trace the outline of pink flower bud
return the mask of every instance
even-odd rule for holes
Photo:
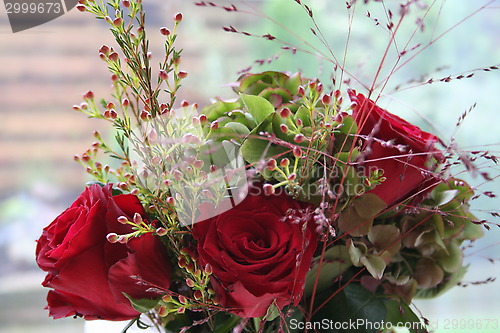
[[[210,125],[211,130],[217,130],[218,128],[218,123],[219,122],[215,121],[211,124],[211,127]]]
[[[184,71],[180,71],[178,74],[178,77],[181,79],[183,79],[187,77],[188,75],[188,73]]]
[[[181,107],[185,107],[189,106],[189,102],[185,100],[184,99],[181,103]]]
[[[115,104],[113,102],[109,102],[108,104],[107,102],[106,109],[110,110],[108,109],[113,109],[115,108]]]
[[[289,129],[288,128],[285,124],[281,124],[280,127],[280,129],[283,133],[287,133]]]
[[[122,0],[122,2],[123,6],[127,8],[130,7],[130,1],[128,0]]]
[[[122,101],[122,106],[126,108],[128,107],[130,103],[128,99],[126,98],[125,97]]]
[[[86,10],[86,6],[82,4],[79,4],[75,7],[81,12],[87,11]]]

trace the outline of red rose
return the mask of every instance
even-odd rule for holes
[[[131,239],[126,244],[116,243],[112,244],[105,238],[109,233],[126,234],[132,232],[131,226],[118,223],[117,218],[121,216],[133,217],[135,213],[146,215],[137,197],[132,195],[122,195],[112,196],[111,183],[103,187],[96,185],[88,186],[73,204],[44,229],[37,245],[36,254],[38,266],[48,273],[42,285],[54,289],[49,291],[47,299],[50,315],[55,318],[59,318],[77,315],[90,319],[123,320],[131,319],[139,315],[122,292],[126,293],[136,299],[158,297],[158,294],[147,290],[153,286],[166,289],[170,286],[170,265],[165,253],[165,249],[160,240],[152,234],[147,234]]]
[[[441,152],[434,147],[439,140],[436,136],[423,131],[419,128],[377,106],[373,101],[351,90],[349,94],[352,101],[356,103],[353,111],[353,115],[358,126],[358,135],[374,137],[369,142],[364,165],[367,175],[370,170],[383,169],[385,181],[369,192],[378,196],[390,206],[397,204],[411,197],[420,197],[432,189],[439,181],[429,168],[429,162],[432,157],[441,158]],[[398,145],[405,148],[403,152],[394,147]]]
[[[317,239],[312,221],[306,221],[303,209],[307,206],[298,202],[286,194],[269,196],[249,194],[241,203],[234,208],[208,220],[193,225],[193,236],[198,242],[199,260],[202,265],[210,264],[213,271],[211,282],[222,306],[226,307],[231,312],[243,318],[260,317],[265,315],[269,306],[274,304],[280,308],[292,303],[296,305],[300,301],[305,281],[317,243]],[[293,220],[285,218],[292,208],[296,212]]]

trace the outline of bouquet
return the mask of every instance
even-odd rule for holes
[[[84,102],[73,109],[111,124],[116,132],[112,141],[95,131],[93,147],[75,158],[93,178],[73,204],[44,229],[36,247],[37,265],[47,273],[43,286],[50,288],[47,299],[50,316],[57,318],[73,316],[91,320],[129,320],[142,328],[154,327],[163,332],[370,332],[389,331],[394,327],[406,327],[411,332],[426,332],[426,322],[411,307],[414,297],[434,298],[457,285],[465,274],[464,246],[481,237],[487,222],[478,220],[470,211],[470,201],[477,196],[472,187],[449,172],[453,164],[464,163],[469,170],[474,169],[473,159],[457,153],[453,146],[378,106],[373,87],[364,92],[341,88],[346,82],[329,87],[317,79],[306,78],[304,74],[275,71],[242,74],[233,86],[234,100],[217,99],[205,107],[175,99],[187,72],[181,69],[181,51],[174,47],[183,14],[174,15],[171,28],[162,27],[159,32],[165,37],[165,56],[156,69],[152,64],[145,24],[145,14],[140,0],[81,1],[77,8],[108,22],[118,47],[102,46],[98,54],[112,72],[113,97],[98,100],[90,90],[84,96]],[[202,1],[196,5],[218,7],[230,12],[239,10],[234,6],[224,6]],[[295,1],[313,18],[312,10],[299,0]],[[401,17],[413,4],[412,0],[401,7]],[[480,158],[496,162],[496,158],[484,152]],[[241,33],[231,25],[225,31]],[[270,34],[262,37],[272,41],[275,37]]]

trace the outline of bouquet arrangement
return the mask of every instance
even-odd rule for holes
[[[243,74],[233,86],[234,100],[217,100],[203,108],[175,98],[187,73],[181,69],[181,52],[174,47],[182,14],[174,15],[172,27],[159,29],[165,40],[165,56],[156,70],[152,67],[141,0],[113,0],[108,3],[81,0],[77,8],[107,21],[119,47],[102,46],[99,54],[111,70],[114,92],[111,99],[97,100],[91,90],[84,95],[84,103],[73,107],[87,115],[108,122],[116,129],[111,143],[95,131],[95,143],[83,154],[75,157],[94,178],[72,205],[44,229],[36,250],[37,264],[48,273],[43,285],[50,288],[47,299],[51,317],[81,316],[88,320],[130,320],[143,328],[153,326],[165,332],[270,332],[337,331],[378,332],[405,325],[412,332],[426,332],[425,323],[410,307],[414,297],[435,297],[459,283],[465,272],[462,246],[483,236],[483,221],[478,221],[468,208],[475,194],[471,186],[449,174],[456,157],[453,150],[435,136],[377,106],[370,90],[365,94],[351,90],[344,92],[302,75],[273,71]],[[114,160],[103,164],[101,152]],[[218,6],[200,1],[199,6]],[[494,156],[483,154],[483,158],[495,160]]]

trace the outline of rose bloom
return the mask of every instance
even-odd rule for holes
[[[433,173],[429,163],[432,158],[441,159],[442,155],[440,151],[436,149],[435,144],[440,140],[435,136],[426,132],[402,119],[377,106],[374,102],[363,95],[352,90],[348,92],[352,101],[356,103],[353,111],[353,115],[358,126],[358,135],[370,136],[383,142],[372,139],[368,142],[368,152],[365,156],[364,167],[368,175],[369,170],[382,169],[386,180],[369,192],[378,196],[390,206],[398,204],[412,197],[415,204],[440,181]],[[403,153],[393,146],[402,145],[406,148]],[[392,142],[392,147],[383,143]],[[378,129],[373,132],[374,127]]]
[[[210,264],[213,271],[211,282],[218,298],[219,303],[229,311],[243,318],[261,317],[265,315],[269,306],[274,304],[280,309],[289,304],[297,305],[302,295],[306,276],[310,266],[317,243],[313,220],[309,221],[303,209],[309,205],[298,202],[286,194],[266,196],[249,194],[239,205],[217,216],[193,225],[193,235],[198,243],[199,264],[203,265]],[[294,218],[290,219],[284,218],[294,209]],[[262,194],[262,188],[257,188]]]
[[[122,224],[117,221],[118,216],[126,216],[131,220],[135,213],[145,216],[144,210],[136,195],[122,195],[112,196],[112,185],[102,187],[96,184],[86,188],[72,205],[45,228],[37,244],[36,259],[39,266],[48,273],[42,285],[54,289],[49,291],[47,298],[50,315],[55,318],[74,316],[82,316],[86,319],[127,320],[137,317],[139,313],[132,306],[130,302],[122,293],[126,293],[134,299],[155,298],[159,296],[156,292],[147,290],[153,286],[159,289],[167,289],[170,284],[170,264],[160,239],[152,234],[146,234],[131,239],[125,244],[109,242],[106,237],[109,233],[126,234],[132,232],[131,226]]]

